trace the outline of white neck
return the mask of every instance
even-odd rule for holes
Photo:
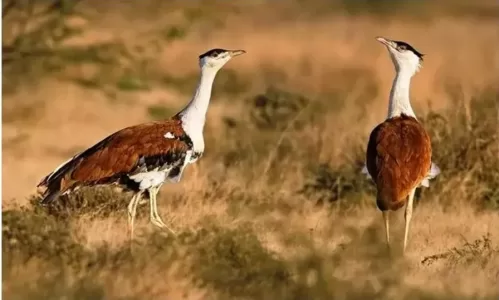
[[[191,101],[187,105],[179,114],[181,118],[183,128],[186,133],[191,139],[193,143],[193,150],[196,152],[204,152],[204,144],[203,131],[205,123],[206,115],[210,101],[212,88],[215,77],[218,70],[205,68],[202,68],[200,80],[197,88]]]
[[[413,72],[403,69],[399,69],[393,82],[392,88],[390,94],[388,112],[388,117],[386,118],[391,118],[399,116],[402,114],[416,118],[415,114],[411,106],[410,101],[409,95],[411,78],[413,76]]]
[[[198,130],[202,131],[203,127],[204,127],[206,115],[210,101],[212,88],[213,84],[217,71],[212,69],[206,69],[202,68],[199,83],[192,99],[187,105],[179,114],[180,115],[184,125],[190,128],[190,130]]]

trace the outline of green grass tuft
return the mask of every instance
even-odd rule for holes
[[[173,116],[175,112],[173,110],[162,105],[151,105],[147,108],[147,112],[150,118],[154,120],[163,120],[169,118]]]
[[[117,83],[116,82],[116,86],[119,90],[126,91],[133,91],[148,90],[149,86],[147,84],[144,79],[143,79],[138,76],[131,74],[123,74],[119,79]]]

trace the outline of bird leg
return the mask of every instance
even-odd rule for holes
[[[133,239],[134,233],[134,222],[136,214],[137,206],[141,198],[142,192],[139,192],[134,195],[129,203],[128,208],[128,221],[130,236],[130,241],[134,240]]]
[[[150,221],[155,225],[156,225],[156,221],[155,217],[154,208],[155,203],[154,200],[153,200],[156,194],[156,190],[155,187],[152,187],[148,189],[149,194],[150,206]]]
[[[389,223],[389,212],[387,209],[386,211],[382,211],[382,213],[384,221],[385,228],[386,240],[388,248],[390,248],[390,240]]]
[[[408,198],[408,201],[406,205],[406,208],[404,216],[405,218],[405,231],[404,238],[403,251],[405,252],[406,247],[407,243],[409,230],[410,222],[412,217],[413,203],[415,192],[415,188],[410,191]]]
[[[159,191],[159,187],[153,187],[149,189],[150,199],[150,221],[156,226],[161,228],[165,228],[169,231],[174,235],[177,234],[163,222],[157,210],[157,194]]]

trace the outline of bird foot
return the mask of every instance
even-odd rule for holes
[[[152,224],[160,228],[163,228],[168,230],[171,234],[176,235],[176,232],[174,231],[162,221],[160,217],[151,217],[150,221],[151,221]]]

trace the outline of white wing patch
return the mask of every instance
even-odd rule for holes
[[[420,186],[423,186],[428,188],[429,186],[429,181],[426,177],[425,180],[424,178],[420,184]]]
[[[175,137],[171,132],[167,132],[164,136],[165,138],[170,139],[174,139]]]
[[[434,163],[432,162],[430,169],[429,175],[430,177],[430,179],[432,179],[441,173],[441,171],[439,167]]]
[[[365,174],[366,178],[371,179],[371,177],[369,173],[366,165],[365,164],[361,171],[362,174]]]
[[[430,168],[430,170],[427,175],[423,180],[420,185],[425,187],[429,187],[429,180],[430,180],[434,178],[438,175],[439,175],[441,171],[439,167],[434,163],[432,161]]]
[[[190,162],[193,151],[192,150],[188,150],[184,159],[181,165],[171,166],[163,170],[156,169],[149,171],[145,171],[129,176],[129,178],[139,184],[139,190],[145,190],[154,187],[161,186],[164,182],[178,183],[181,179],[184,170],[187,165]],[[180,168],[179,172],[174,176],[170,178],[170,173],[176,166]]]
[[[171,170],[159,171],[156,169],[148,172],[139,173],[131,176],[129,176],[129,178],[137,183],[139,183],[139,188],[140,190],[144,190],[148,189],[152,187],[161,186],[159,185],[163,184],[166,179],[167,173]]]

